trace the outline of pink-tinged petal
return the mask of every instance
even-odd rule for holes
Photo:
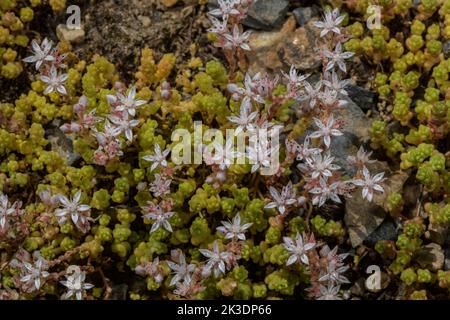
[[[243,50],[250,51],[251,51],[251,49],[249,45],[244,43],[243,42],[240,46]]]
[[[326,71],[332,70],[333,69],[335,64],[334,61],[329,61],[331,62],[328,62],[326,69]]]
[[[88,290],[94,287],[94,286],[93,284],[85,283],[83,285],[83,289]]]
[[[227,233],[227,229],[223,226],[219,226],[221,227],[217,227],[216,230],[221,233],[225,234]]]
[[[69,212],[65,209],[57,209],[55,212],[55,216],[60,217],[65,217],[68,213]]]
[[[151,165],[150,170],[151,171],[155,170],[158,166],[159,164],[156,162],[155,162]]]
[[[384,191],[383,187],[377,184],[376,183],[373,187],[373,189],[379,192],[384,193]]]
[[[40,45],[36,42],[38,41],[33,40],[31,44],[32,46],[33,51],[36,52],[42,52]]]
[[[327,35],[329,31],[328,29],[323,29],[320,34],[320,37],[323,37]]]
[[[320,131],[316,131],[312,133],[308,136],[311,138],[320,138],[322,135]]]
[[[290,200],[289,198],[286,202],[285,201],[286,205],[291,205],[297,202],[297,200],[292,198]]]
[[[136,87],[134,86],[132,87],[131,88],[128,95],[128,99],[133,100],[134,100],[134,99],[136,95]]]
[[[214,9],[210,11],[209,10],[208,14],[218,17],[221,17],[222,15],[222,13],[221,9]]]
[[[59,85],[57,88],[57,90],[60,94],[64,95],[67,95],[67,93],[66,89],[63,85]]]
[[[313,118],[313,120],[315,124],[319,129],[323,129],[325,128],[321,120],[317,118]]]
[[[285,246],[290,247],[294,247],[294,243],[292,239],[288,237],[283,237],[283,241],[285,245]]]
[[[83,211],[81,212],[88,211],[92,208],[88,205],[82,204],[84,205],[80,205],[77,207],[78,211]]]
[[[335,21],[336,24],[338,25],[342,23],[345,18],[345,17],[346,16],[342,15],[338,17]],[[337,14],[339,14],[338,12]]]
[[[334,59],[334,54],[332,52],[325,49],[324,51],[323,49],[323,54],[326,58],[330,59]]]
[[[333,32],[337,34],[341,34],[341,32],[339,28],[338,27],[334,27],[332,30]]]
[[[147,101],[142,100],[138,100],[135,102],[135,106],[138,107],[142,106],[143,105],[147,104]]]
[[[46,95],[52,93],[54,90],[55,89],[51,86],[49,86],[45,89],[44,94]]]
[[[22,282],[29,282],[27,281],[31,280],[31,275],[29,274],[24,276],[20,279]]]
[[[79,203],[79,202],[81,198],[81,190],[78,190],[74,196],[73,201],[75,203]]]
[[[172,150],[169,149],[167,149],[163,151],[162,155],[164,158],[167,157],[167,156],[170,152]]]
[[[159,230],[160,224],[159,222],[155,222],[152,226],[150,232],[151,233],[155,232],[158,228]]]
[[[379,182],[379,181],[383,180],[384,174],[386,173],[382,172],[377,174],[373,177],[373,179],[375,182]]]
[[[39,59],[35,56],[31,56],[27,57],[21,60],[24,62],[29,63],[34,63],[38,61]]]
[[[320,176],[320,172],[316,171],[314,171],[311,176],[312,179],[316,179]]]
[[[295,255],[291,255],[288,259],[286,263],[286,267],[287,266],[294,264],[296,261],[297,263],[298,257]]]
[[[342,132],[337,129],[332,129],[331,131],[332,135],[337,136],[342,136],[343,134]]]
[[[168,231],[171,232],[173,232],[172,228],[170,224],[167,220],[164,220],[163,223],[164,228]]]
[[[325,135],[327,136],[324,136],[324,144],[328,147],[330,147],[331,141],[331,139],[329,135]]]
[[[245,230],[249,229],[253,224],[254,223],[247,223],[243,225],[242,224],[242,229]]]
[[[40,80],[46,83],[49,83],[51,81],[49,77],[47,76],[42,75],[41,77],[40,75]]]
[[[367,200],[370,202],[372,202],[373,198],[373,191],[371,190],[369,190],[367,194]]]
[[[132,130],[129,129],[125,131],[125,135],[128,141],[132,142],[133,140],[133,135]]]
[[[230,239],[234,238],[234,234],[230,232],[231,233],[226,233],[225,239],[229,240]]]
[[[211,258],[213,254],[212,252],[206,249],[199,249],[199,252],[203,255],[208,258]]]
[[[300,258],[302,262],[306,265],[309,265],[309,260],[308,258],[304,253]]]
[[[342,203],[342,202],[339,197],[339,196],[335,194],[331,194],[330,197],[334,202],[338,203]]]
[[[221,261],[218,266],[218,267],[220,271],[220,272],[224,274],[226,271],[225,265],[223,261]]]
[[[280,195],[277,189],[271,186],[269,188],[269,192],[271,196],[275,201],[279,202],[281,199],[280,200]]]
[[[266,205],[265,204],[265,208],[270,209],[277,207],[277,203],[276,202],[272,202],[270,203]]]
[[[354,56],[354,53],[352,52],[345,52],[341,54],[341,57],[344,59],[348,59]]]
[[[71,218],[74,224],[77,224],[79,217],[77,213],[72,213],[71,216]]]
[[[339,60],[338,62],[337,60],[338,66],[344,73],[347,72],[346,65],[344,62]]]
[[[66,196],[60,195],[58,195],[57,198],[57,200],[65,206],[69,206],[70,205],[70,201],[69,200]]]
[[[115,104],[117,101],[117,97],[112,95],[106,95],[107,102],[110,104]]]
[[[363,167],[363,174],[365,178],[366,179],[370,178],[370,173],[368,169],[366,168],[368,167]]]
[[[362,197],[364,198],[368,198],[369,193],[369,189],[368,187],[364,187],[362,191]]]

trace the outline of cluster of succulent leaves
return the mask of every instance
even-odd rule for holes
[[[30,41],[34,36],[29,29],[30,24],[34,18],[35,10],[39,10],[47,4],[47,1],[39,0],[29,0],[25,1],[13,0],[0,0],[0,78],[13,79],[17,78],[23,71],[24,67],[22,60]],[[66,7],[66,0],[50,0],[48,3],[54,12],[58,12],[62,10]]]
[[[373,76],[372,88],[378,92],[380,105],[384,111],[381,119],[374,121],[371,131],[373,148],[384,150],[389,158],[401,169],[413,176],[423,189],[423,196],[417,208],[408,213],[404,207],[404,200],[401,193],[392,193],[388,198],[390,214],[401,222],[404,230],[396,242],[384,240],[377,244],[376,249],[386,260],[388,272],[401,276],[401,280],[407,285],[410,296],[415,299],[425,299],[430,297],[426,288],[433,286],[448,288],[448,271],[438,270],[422,270],[414,260],[414,253],[430,241],[443,245],[450,221],[449,208],[447,197],[450,191],[450,169],[448,139],[450,119],[449,81],[450,61],[444,51],[444,44],[450,40],[450,0],[384,0],[382,1],[353,1],[344,5],[348,15],[347,28],[352,38],[345,44],[345,48],[356,53],[360,59],[373,65],[377,71]],[[381,13],[381,27],[370,30],[365,23],[375,11],[369,9],[369,5],[378,5]],[[343,1],[331,1],[333,5],[344,6]]]

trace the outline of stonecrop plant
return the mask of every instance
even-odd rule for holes
[[[151,49],[143,48],[139,69],[132,83],[123,83],[111,62],[97,55],[90,63],[77,59],[67,43],[54,44],[48,39],[32,41],[29,55],[22,58],[35,72],[30,91],[11,103],[0,103],[0,299],[110,299],[112,294],[113,274],[121,273],[128,283],[127,298],[135,300],[160,299],[281,299],[289,297],[324,300],[348,299],[354,261],[342,242],[343,229],[342,222],[324,219],[317,212],[340,205],[345,198],[357,195],[369,203],[385,192],[385,172],[371,171],[372,152],[361,147],[357,153],[348,155],[347,161],[354,169],[351,176],[337,164],[333,147],[336,139],[344,135],[346,124],[340,115],[348,103],[348,63],[357,55],[365,55],[377,61],[389,60],[393,64],[392,74],[380,71],[374,80],[381,98],[394,105],[390,115],[410,130],[408,134],[395,133],[390,137],[384,121],[376,121],[372,129],[374,148],[385,148],[390,158],[401,154],[400,169],[416,168],[418,179],[433,196],[445,194],[449,184],[445,152],[434,146],[448,134],[448,61],[442,58],[440,38],[447,33],[438,25],[425,26],[426,19],[436,12],[448,20],[450,2],[422,1],[405,46],[390,35],[386,26],[362,39],[365,28],[358,22],[348,25],[348,17],[337,8],[329,8],[314,24],[320,37],[317,50],[323,68],[317,75],[301,74],[294,66],[281,74],[249,73],[246,52],[252,50],[249,40],[252,34],[242,24],[253,0],[218,0],[218,7],[208,13],[211,24],[208,37],[225,54],[226,66],[216,59],[204,63],[194,55],[186,65],[175,65],[175,55],[167,53],[157,62]],[[397,242],[379,241],[375,250],[392,263],[389,268],[408,285],[431,282],[435,278],[426,270],[409,268],[413,250],[420,247],[425,228],[422,219],[416,218],[405,224]],[[424,206],[430,217],[430,225],[449,226],[449,204],[431,201]],[[408,12],[408,0],[383,2],[383,17],[388,20]],[[412,112],[409,108],[421,75],[420,71],[430,73],[429,84]],[[398,216],[402,205],[401,194],[390,194],[388,200],[392,214]],[[437,275],[441,287],[450,288],[449,272],[440,270]],[[346,1],[349,9],[365,12],[362,1]],[[341,7],[341,1],[332,1],[334,6]]]

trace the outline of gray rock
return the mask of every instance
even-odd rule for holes
[[[245,19],[243,24],[254,29],[271,30],[275,28],[280,27],[285,20],[289,5],[289,0],[265,0],[263,1],[256,1],[250,8],[248,12],[247,18]]]
[[[246,18],[243,23],[244,25],[254,29],[264,30],[269,31],[273,29],[281,26],[285,20],[288,11],[289,5],[289,0],[259,0],[254,3],[249,9],[248,14]],[[217,8],[218,4],[217,0],[209,0],[209,8]]]
[[[445,259],[444,264],[445,270],[450,270],[450,234],[448,233],[447,232],[447,237],[445,243],[443,247],[444,249],[444,253]]]
[[[279,72],[284,66],[280,59],[278,49],[279,47],[283,47],[286,37],[290,36],[294,33],[296,26],[295,18],[291,15],[286,21],[281,29],[276,31],[254,31],[250,37],[249,43],[252,50],[247,53],[248,61],[250,62],[249,71],[250,73],[255,74],[258,72],[266,72],[268,71]]]
[[[383,240],[396,240],[396,239],[398,235],[398,231],[394,222],[390,219],[385,219],[377,228],[366,238],[364,242],[371,246],[374,246],[378,241]]]
[[[64,41],[71,43],[80,43],[84,41],[85,33],[84,29],[83,28],[75,29],[70,29],[64,24],[59,24],[56,29],[57,36],[59,40]]]
[[[445,247],[444,252],[445,259],[444,262],[444,266],[445,270],[450,270],[450,248],[447,247],[449,246]]]
[[[294,16],[290,15],[286,20],[281,29],[273,31],[256,31],[252,33],[249,40],[249,44],[252,50],[246,53],[250,64],[249,71],[253,73],[260,72],[274,72],[279,73],[280,70],[288,70],[292,65],[299,71],[312,74],[323,64],[317,49],[326,44],[325,40],[320,37],[320,30],[314,26],[315,18],[312,19],[303,26],[297,28],[297,23]]]
[[[298,28],[291,34],[285,34],[283,42],[277,47],[277,54],[282,63],[287,67],[294,66],[296,69],[305,73],[311,73],[322,65],[318,49],[324,42],[323,38],[320,38],[320,30],[314,26],[314,20],[311,20],[303,26]]]
[[[447,40],[443,45],[443,51],[445,59],[446,59],[450,58],[450,40]]]
[[[446,271],[450,270],[450,259],[446,258],[445,260],[444,267]]]
[[[382,207],[372,202],[369,202],[362,198],[360,192],[359,192],[350,197],[346,197],[344,222],[348,229],[350,241],[353,247],[356,247],[365,241],[382,223],[386,215],[386,213]],[[369,242],[372,242],[380,236],[375,237]],[[382,233],[385,233],[384,228]]]
[[[294,15],[298,25],[301,26],[305,25],[311,18],[319,15],[319,11],[318,8],[314,7],[300,7],[293,10],[293,15]]]
[[[330,150],[335,159],[337,164],[341,166],[346,173],[350,175],[354,174],[355,168],[348,163],[347,157],[356,153],[360,146],[369,141],[370,137],[371,120],[367,117],[358,105],[351,100],[347,98],[348,104],[341,109],[335,110],[335,117],[344,121],[343,136],[333,137]]]
[[[428,229],[426,233],[427,238],[428,238],[432,241],[440,245],[444,245],[445,244],[448,232],[448,228],[443,226],[436,223],[431,222],[428,227]]]
[[[360,279],[356,280],[350,288],[350,290],[349,290],[352,296],[363,296],[365,289],[365,284],[364,278],[358,278]]]
[[[431,271],[436,271],[443,268],[444,264],[445,257],[443,252],[441,246],[435,243],[431,243],[417,250],[413,258],[422,268],[428,269]]]
[[[363,110],[376,109],[377,105],[377,95],[373,92],[371,91],[355,85],[348,85],[345,89],[348,93],[348,95],[351,99],[353,101]]]

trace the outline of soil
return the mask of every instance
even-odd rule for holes
[[[94,54],[104,56],[115,65],[123,80],[127,82],[132,81],[139,65],[141,50],[146,47],[153,49],[156,61],[166,53],[174,53],[177,57],[177,64],[182,64],[191,58],[191,45],[196,44],[198,49],[196,55],[205,61],[211,58],[215,50],[207,39],[208,20],[206,16],[207,6],[195,4],[188,5],[181,2],[174,7],[168,8],[158,0],[78,0],[71,3],[80,6],[82,15],[82,25],[86,34],[84,40],[79,44],[73,44],[73,50],[79,58],[89,61]],[[44,6],[36,10],[34,19],[29,28],[28,35],[30,39],[47,37],[57,44],[58,40],[55,30],[58,24],[65,23],[67,16],[65,12],[54,14],[49,6]],[[28,91],[35,70],[29,65],[24,65],[25,70],[18,78],[11,80],[0,78],[0,101],[13,102],[20,94]],[[26,56],[25,48],[21,55]]]
[[[100,2],[93,1],[82,8],[84,29],[86,33],[84,42],[80,45],[74,45],[74,52],[82,59],[89,59],[93,52],[107,57],[109,61],[116,65],[124,80],[131,80],[139,65],[140,55],[142,48],[149,47],[155,51],[155,58],[159,59],[164,53],[175,53],[177,57],[177,63],[181,63],[190,58],[190,47],[194,42],[198,45],[200,57],[208,54],[208,43],[205,30],[207,28],[206,7],[201,5],[186,5],[182,3],[169,9],[155,0],[146,1],[134,0],[105,0]]]

